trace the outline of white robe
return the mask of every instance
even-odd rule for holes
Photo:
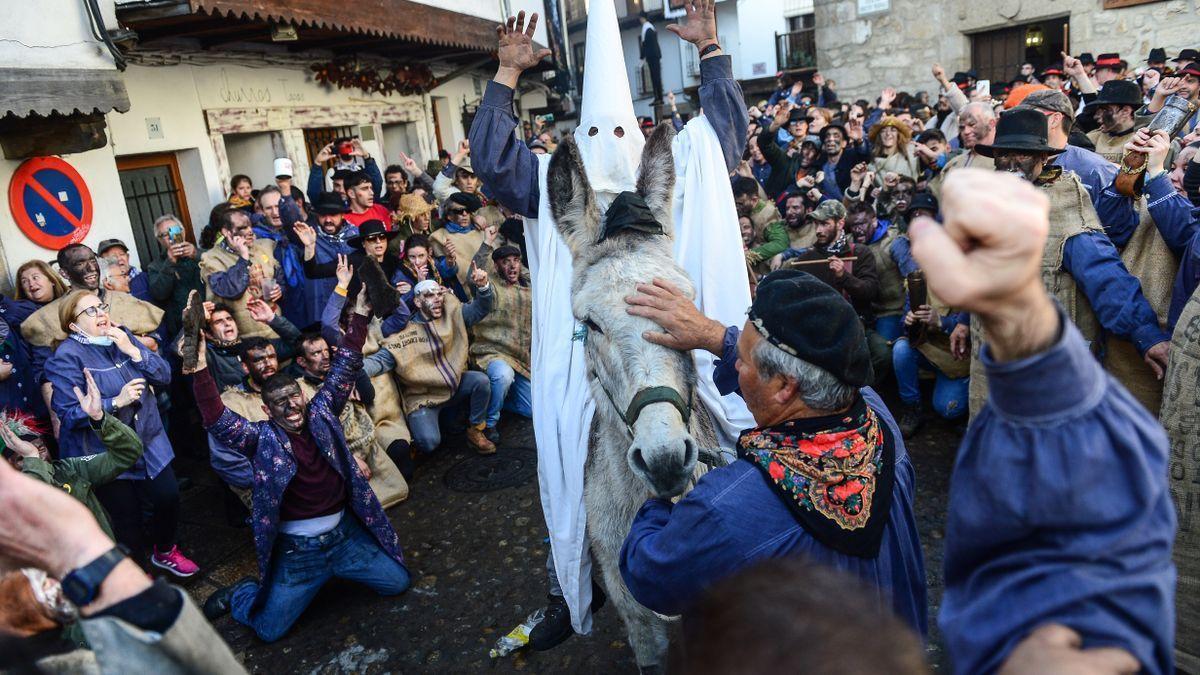
[[[582,341],[574,339],[578,328],[571,306],[572,257],[555,226],[550,212],[546,176],[550,156],[539,157],[540,217],[525,220],[527,249],[533,287],[532,392],[533,422],[538,451],[540,494],[558,577],[576,632],[591,632],[591,559],[587,552],[584,473],[593,407]],[[674,196],[675,258],[695,283],[697,305],[705,315],[727,325],[741,325],[751,301],[742,250],[742,241],[726,167],[716,132],[702,115],[691,120],[672,142],[677,177]],[[732,448],[740,431],[753,426],[753,420],[739,395],[720,397],[712,380],[714,356],[699,349],[695,354],[701,399],[713,414],[722,446]],[[597,195],[602,203],[610,201],[613,195]]]

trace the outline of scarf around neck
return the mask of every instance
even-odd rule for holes
[[[894,446],[892,436],[860,395],[850,410],[840,415],[792,420],[773,427],[760,427],[743,432],[738,443],[738,455],[762,471],[773,489],[808,533],[823,545],[843,554],[864,558],[877,557],[890,512],[894,479]]]
[[[844,228],[839,234],[836,240],[822,250],[832,256],[840,256],[848,249],[850,238]]]

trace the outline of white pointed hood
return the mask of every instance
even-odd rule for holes
[[[589,181],[594,191],[613,193],[634,189],[644,141],[634,112],[618,23],[613,0],[590,0],[588,11],[580,124],[573,135],[581,153]],[[614,132],[618,127],[624,132],[619,139]]]

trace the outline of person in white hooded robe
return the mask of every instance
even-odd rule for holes
[[[571,307],[572,259],[550,216],[545,182],[550,156],[533,154],[517,135],[512,99],[520,74],[551,53],[547,48],[535,52],[533,38],[538,15],[532,14],[527,27],[523,11],[498,28],[500,68],[486,89],[469,134],[474,168],[493,197],[525,218],[527,248],[533,285],[532,393],[540,493],[552,547],[548,565],[551,598],[544,621],[533,630],[530,645],[537,650],[553,647],[575,632],[590,633],[593,585],[586,539],[583,482],[593,404],[586,374],[583,345]],[[677,174],[674,210],[676,229],[675,258],[695,282],[697,305],[707,314],[737,324],[751,301],[743,266],[732,264],[727,252],[740,252],[740,234],[728,176],[744,152],[748,118],[740,85],[732,78],[732,63],[717,43],[714,0],[685,4],[687,22],[666,27],[698,48],[701,61],[700,103],[704,113],[690,121],[672,144]],[[589,7],[580,123],[574,135],[601,212],[620,192],[634,189],[644,141],[634,111],[613,3],[595,2]],[[721,397],[712,381],[713,358],[704,351],[695,353],[701,398],[713,414],[724,447],[731,447],[740,430],[754,425],[740,397]]]

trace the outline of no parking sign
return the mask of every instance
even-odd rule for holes
[[[13,175],[9,188],[9,207],[15,221],[23,233],[35,243],[47,249],[58,250],[68,245],[82,241],[90,230],[93,212],[91,196],[86,184],[78,172],[64,160],[56,157],[38,157],[25,161]]]

